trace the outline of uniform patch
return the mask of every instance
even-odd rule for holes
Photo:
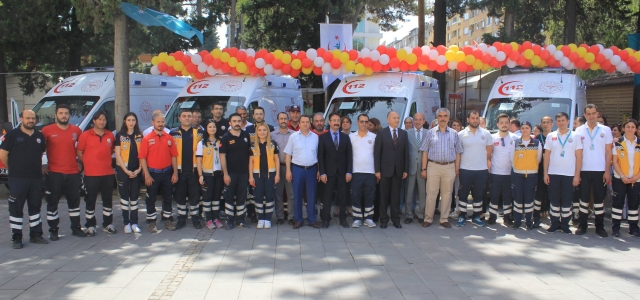
[[[247,142],[247,138],[244,138],[244,141]]]
[[[557,137],[552,137],[552,141],[556,141],[557,139]]]
[[[571,138],[569,138],[568,142],[571,143],[573,142],[573,139]]]
[[[481,137],[481,140],[485,140],[485,136],[483,134]]]
[[[38,138],[36,139],[37,143],[41,143],[41,142],[40,138]]]
[[[128,144],[122,144],[122,148],[125,150],[128,149]]]
[[[372,140],[368,140],[368,143],[371,144],[373,143]]]
[[[74,133],[72,135],[72,140],[75,140],[73,141],[77,140],[77,135],[78,134]]]
[[[221,126],[221,129],[224,130],[226,129],[226,126]]]
[[[494,142],[494,146],[499,146],[500,142]]]
[[[107,140],[108,145],[109,144],[111,143],[111,139],[109,137]]]
[[[603,138],[604,138],[604,133],[600,133],[600,137]]]
[[[155,139],[149,139],[149,145],[154,145],[155,143]]]
[[[623,158],[625,157],[625,153],[624,152],[620,152],[620,157]]]
[[[230,145],[235,144],[235,140],[230,140],[229,143]]]
[[[524,154],[520,153],[518,157],[521,159],[524,158]]]
[[[172,145],[172,141],[170,140],[168,140],[168,146],[171,146]]]

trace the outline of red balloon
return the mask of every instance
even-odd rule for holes
[[[465,54],[466,55],[471,55],[473,52],[473,48],[470,46],[464,46],[462,50]]]
[[[395,48],[391,47],[387,49],[387,55],[391,58],[397,57],[396,56],[397,50]]]
[[[387,49],[386,46],[382,45],[380,45],[376,48],[381,55],[387,53]]]
[[[263,58],[268,54],[269,54],[268,50],[264,49],[260,49],[256,55],[256,58]]]
[[[187,55],[183,55],[182,59],[181,57],[181,61],[182,61],[184,65],[187,65],[191,63],[191,57]]]
[[[640,64],[637,64],[632,67],[631,66],[631,70],[635,73],[640,73]]]
[[[422,64],[427,64],[429,61],[430,60],[428,56],[426,55],[421,55],[419,58],[419,62]]]
[[[382,71],[385,72],[389,71],[391,69],[389,65],[388,64],[386,65],[382,65]]]
[[[532,47],[532,43],[529,41],[524,41],[526,42],[522,43],[522,51],[529,49],[533,48]]]
[[[614,53],[615,54],[619,54],[617,53],[621,50],[619,48],[615,46],[611,46],[610,48]]]
[[[195,73],[194,71],[194,76],[196,79],[200,79],[204,78],[204,74],[197,71]]]
[[[321,48],[316,49],[317,51],[317,56],[319,57],[323,57],[323,56],[326,51],[326,49],[325,49],[321,47]]]
[[[541,47],[541,46],[536,44],[532,46],[532,49],[535,55],[539,55],[542,48]]]
[[[600,65],[601,69],[606,70],[612,67],[612,64],[607,60]],[[616,67],[614,66],[613,66],[614,68]]]
[[[221,69],[223,73],[230,73],[232,68],[226,63],[224,63]]]
[[[482,58],[483,54],[482,50],[478,49],[474,49],[472,55],[473,53],[473,56],[477,59],[478,59]]]
[[[601,65],[606,59],[606,58],[602,53],[601,55],[600,53],[595,56],[595,60],[594,61],[599,64]]]
[[[380,72],[382,69],[382,64],[380,62],[376,61],[374,63],[373,61],[372,67],[371,67],[374,72]]]
[[[417,47],[417,46],[412,49],[412,53],[414,54],[418,57],[420,57],[422,55],[422,51],[421,47]]]
[[[405,61],[401,61],[399,67],[401,71],[405,72],[409,70],[409,64]]]
[[[358,51],[353,49],[348,51],[349,57],[350,60],[355,61],[358,57]]]
[[[210,65],[213,63],[214,59],[212,55],[208,54],[206,54],[206,55],[202,57],[202,60],[205,64]]]
[[[550,54],[548,50],[544,49],[542,49],[539,53],[540,58],[545,61],[550,57]]]
[[[231,57],[235,57],[237,54],[239,50],[235,47],[233,47],[229,49],[229,53]]]
[[[271,64],[274,60],[274,55],[270,53],[266,53],[268,54],[265,54],[263,59],[264,59],[266,64]]]
[[[618,54],[620,56],[621,60],[625,61],[629,56],[629,52],[627,51],[621,50],[623,51],[619,51]]]
[[[366,67],[371,67],[371,66],[373,62],[373,60],[369,57],[367,57],[363,59],[363,65]]]
[[[439,55],[444,55],[448,50],[449,49],[442,45],[440,45],[436,47],[436,51],[437,50]]]
[[[335,69],[340,69],[340,68],[342,65],[341,61],[339,59],[335,58],[330,62],[332,68]]]
[[[231,73],[232,75],[237,76],[241,74],[234,68],[232,68]]]
[[[318,76],[322,75],[322,69],[319,67],[314,67],[313,72],[314,74]]]
[[[502,46],[502,51],[508,56],[514,51],[510,44],[508,44],[503,47]]]
[[[481,58],[481,61],[484,63],[488,63],[490,62],[492,58],[490,54],[486,53],[484,53]]]
[[[428,69],[431,71],[435,71],[438,67],[438,65],[436,61],[434,60],[430,60],[427,64]]]
[[[244,63],[245,61],[245,63],[249,68],[255,65],[255,59],[253,57],[249,56],[245,59]]]
[[[323,58],[325,62],[330,62],[334,58],[332,53],[328,51],[324,53],[323,52],[322,58]]]
[[[295,78],[299,76],[300,74],[300,70],[291,70],[291,72],[289,74],[290,76]]]
[[[502,44],[499,42],[497,41],[492,44],[490,45],[493,46],[497,49],[499,48],[497,47],[502,47]]]
[[[525,59],[525,63],[521,66],[524,68],[529,68],[531,67],[531,63],[530,61]]]
[[[296,58],[301,60],[301,61],[305,59],[306,57],[307,59],[306,52],[302,50],[297,53],[297,57]]]
[[[635,57],[633,56],[629,56],[625,61],[629,67],[633,67],[634,66],[637,64],[637,61]]]
[[[515,51],[512,51],[509,55],[509,59],[513,61],[517,61],[519,60],[521,56],[519,52]]]
[[[282,61],[278,59],[274,59],[271,63],[271,64],[275,70],[280,69],[284,66],[283,65]]]
[[[220,51],[224,52],[222,53],[227,52],[228,53],[229,52],[229,48],[225,48],[227,47],[224,48]]]
[[[183,60],[181,59],[185,56],[183,52],[181,51],[176,51],[174,54],[175,59],[178,60]]]
[[[563,46],[561,50],[566,58],[567,57],[570,55],[571,51],[570,47],[567,46]]]
[[[523,56],[522,56],[515,62],[519,65],[521,66],[525,66],[524,65],[528,60]]]
[[[394,57],[390,59],[389,66],[392,68],[398,68],[400,66],[400,62],[398,58],[396,57]]]
[[[240,62],[244,62],[247,57],[247,56],[246,52],[242,51],[239,51],[236,55],[236,57],[239,63]]]
[[[444,65],[438,66],[437,70],[435,70],[439,73],[444,73],[448,70],[448,66],[446,64]]]
[[[546,63],[550,66],[554,65],[559,62],[552,56],[548,56],[550,57],[546,60]]]
[[[588,50],[592,53],[596,55],[599,54],[600,50],[600,49],[597,45],[593,45],[591,46],[590,46]]]
[[[166,72],[167,72],[167,75],[172,77],[177,75],[177,72],[172,68],[168,68]]]
[[[302,67],[304,68],[308,68],[312,66],[313,65],[313,61],[308,58],[304,58],[302,61]]]
[[[281,69],[282,73],[286,75],[287,74],[289,74],[292,70],[291,66],[287,64],[283,64],[285,65],[282,65]]]
[[[160,72],[164,72],[167,71],[168,67],[168,65],[164,62],[160,62],[157,67],[157,68]]]
[[[199,54],[203,57],[209,54],[209,51],[205,50],[201,50]]]
[[[186,64],[186,68],[189,73],[193,73],[197,71],[197,66],[191,63],[190,62],[187,66]]]
[[[457,63],[457,69],[461,72],[467,72],[468,70],[467,71],[468,66],[464,61]]]
[[[258,75],[260,71],[259,70],[257,67],[253,66],[249,69],[251,75],[254,76]]]
[[[575,66],[580,69],[583,69],[584,68],[586,64],[584,60],[582,59],[578,59],[575,63],[574,61]]]
[[[570,61],[575,63],[579,58],[579,56],[577,52],[571,52],[569,55],[569,59]]]
[[[212,62],[212,66],[216,69],[221,69],[223,64],[221,60],[219,59],[214,59],[213,64]]]

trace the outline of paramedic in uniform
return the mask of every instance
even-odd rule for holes
[[[71,225],[72,235],[80,237],[86,237],[86,233],[81,229],[80,220],[80,199],[81,177],[75,153],[77,141],[82,132],[76,125],[69,124],[70,114],[70,107],[65,104],[61,104],[56,107],[56,123],[47,126],[42,129],[47,148],[48,169],[44,171],[46,174],[45,199],[47,203],[47,221],[49,226],[50,240],[55,241],[59,239],[58,232],[59,217],[58,208],[59,200],[63,194],[66,198]]]
[[[146,220],[149,225],[149,232],[157,232],[156,221],[157,217],[155,203],[158,190],[162,188],[162,219],[165,229],[172,231],[176,229],[172,222],[172,184],[178,181],[177,159],[178,153],[177,148],[171,136],[164,132],[165,117],[162,113],[153,114],[152,121],[154,131],[145,136],[142,140],[138,157],[144,173],[145,184],[149,195],[146,200],[147,215]]]
[[[597,123],[597,118],[598,114],[596,106],[592,104],[587,104],[584,109],[584,113],[587,123],[577,128],[574,132],[582,137],[583,150],[582,161],[582,168],[580,174],[580,183],[579,224],[578,228],[575,232],[576,235],[585,235],[588,225],[587,221],[589,213],[589,199],[593,191],[596,234],[601,237],[609,236],[604,228],[604,200],[606,192],[606,185],[610,183],[611,179],[610,169],[612,158],[612,148],[613,138],[610,127]]]
[[[254,123],[246,126],[245,130],[250,136],[252,145],[254,140],[256,132],[256,126],[261,123],[265,122],[264,119],[265,113],[264,108],[258,106],[253,109],[253,115]],[[250,186],[249,191],[251,196],[247,204],[247,214],[251,219],[252,223],[258,223],[258,218],[256,212],[256,208],[255,199],[253,196],[253,190]],[[267,124],[270,133],[274,130],[273,126]],[[258,203],[262,203],[262,198]]]
[[[526,230],[533,230],[533,220],[532,220],[535,192],[538,179],[538,166],[542,156],[542,144],[536,139],[532,139],[530,135],[533,126],[527,121],[523,121],[520,128],[523,136],[515,141],[515,148],[511,157],[512,166],[511,181],[513,188],[514,203],[513,208],[514,222],[513,229],[518,229],[521,225],[523,214],[526,221]]]
[[[513,157],[514,141],[518,139],[517,135],[509,131],[509,115],[502,113],[497,118],[497,125],[499,129],[497,133],[492,134],[493,151],[492,152],[490,173],[491,187],[491,201],[489,207],[490,216],[486,225],[493,225],[496,221],[498,212],[500,196],[502,196],[503,202],[503,225],[513,225],[511,215],[512,203],[511,178],[511,158]],[[520,130],[520,124],[518,120],[518,133]]]
[[[559,112],[555,117],[558,130],[547,135],[545,146],[546,151],[544,154],[544,172],[545,182],[549,187],[549,191],[551,222],[551,226],[546,230],[553,233],[559,229],[568,234],[572,233],[569,227],[569,220],[571,219],[572,197],[573,187],[580,183],[580,170],[581,170],[583,146],[580,135],[571,131],[568,127],[569,121],[569,116],[564,112]]]
[[[538,180],[535,198],[534,203],[533,224],[532,228],[540,228],[541,218],[542,212],[548,212],[549,208],[548,185],[544,181],[544,163],[540,163],[538,170]],[[535,137],[535,139],[539,140],[542,145],[542,153],[544,157],[545,150],[546,138],[551,131],[553,126],[553,119],[549,116],[545,116],[541,118],[541,124],[542,130],[541,134]]]
[[[0,146],[0,160],[9,169],[9,184],[11,188],[9,192],[9,215],[10,227],[12,232],[13,248],[18,249],[22,248],[23,212],[25,202],[27,203],[29,217],[27,222],[30,226],[30,243],[43,244],[48,244],[47,240],[42,237],[42,226],[40,216],[42,200],[42,154],[46,151],[45,139],[41,132],[35,130],[36,116],[32,110],[24,110],[20,115],[21,126],[10,131],[4,137]]]
[[[612,181],[613,188],[612,219],[612,234],[615,238],[620,236],[620,225],[626,198],[628,206],[628,214],[627,219],[629,226],[629,234],[634,237],[640,237],[640,230],[638,227],[638,208],[639,206],[638,197],[640,193],[640,171],[640,144],[638,144],[638,139],[635,135],[637,128],[637,122],[633,119],[629,119],[623,123],[624,132],[624,136],[614,143],[613,154],[613,161],[615,172]]]
[[[177,230],[186,227],[187,213],[187,205],[186,198],[189,197],[189,206],[188,208],[194,228],[201,229],[199,210],[200,197],[199,193],[198,172],[194,171],[197,166],[196,155],[197,145],[203,140],[204,133],[201,129],[191,127],[192,112],[187,110],[182,110],[179,115],[180,127],[172,130],[170,134],[174,141],[178,153],[177,157],[178,179],[176,183],[176,198],[178,214],[178,220],[175,226]]]

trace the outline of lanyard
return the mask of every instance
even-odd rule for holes
[[[594,139],[596,136],[600,128],[601,127],[596,126],[596,130],[595,130],[593,135],[592,135],[590,130],[587,125],[587,130],[591,141],[590,148],[590,150],[594,150]]]
[[[567,142],[570,138],[572,133],[572,131],[569,131],[569,133],[567,137],[565,138],[564,143],[561,138],[561,134],[558,130],[558,140],[562,147],[561,157],[564,157],[565,151],[564,153],[564,148]]]

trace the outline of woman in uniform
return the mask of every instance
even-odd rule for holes
[[[613,191],[612,216],[612,229],[614,237],[620,237],[620,225],[626,196],[628,206],[628,214],[629,234],[634,237],[640,237],[640,231],[638,227],[638,198],[640,191],[640,184],[637,183],[640,181],[640,146],[638,143],[638,139],[635,135],[638,125],[634,119],[629,119],[622,124],[623,128],[624,134],[617,142],[614,142],[613,154],[614,176],[612,180]]]
[[[254,187],[254,194],[256,201],[256,212],[259,220],[257,228],[271,229],[271,219],[274,208],[275,186],[279,181],[279,169],[280,164],[278,155],[279,151],[277,144],[271,140],[269,128],[265,123],[259,123],[256,128],[256,137],[251,146],[253,153],[249,160],[249,184]]]
[[[533,126],[527,121],[523,121],[520,129],[523,136],[515,141],[515,150],[512,159],[512,168],[511,181],[513,186],[514,204],[514,222],[513,229],[517,229],[522,225],[523,213],[526,221],[526,230],[531,230],[533,225],[534,196],[538,180],[538,167],[542,157],[542,145],[539,140],[530,138]]]
[[[138,226],[138,200],[140,191],[141,179],[141,164],[139,163],[138,154],[143,136],[138,124],[138,119],[136,113],[130,112],[125,115],[120,131],[116,134],[115,141],[115,154],[117,163],[116,174],[117,181],[125,233],[140,233],[141,230]]]
[[[216,133],[217,132],[216,123],[211,119],[206,126],[206,131],[205,138],[198,144],[196,152],[197,168],[199,175],[199,182],[203,189],[203,210],[205,214],[206,224],[208,229],[220,228],[225,227],[219,219],[220,204],[220,200],[222,193],[224,184],[222,171],[219,154],[219,150],[221,145]]]

